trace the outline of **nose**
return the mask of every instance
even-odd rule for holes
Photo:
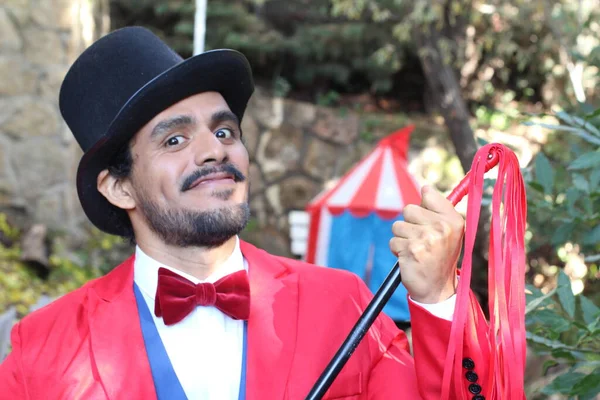
[[[207,130],[207,132],[203,132],[200,134],[196,135],[192,141],[192,146],[191,146],[194,156],[194,161],[197,166],[200,166],[211,163],[218,164],[224,162],[227,158],[227,154],[225,146],[211,131]]]

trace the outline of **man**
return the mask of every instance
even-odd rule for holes
[[[242,141],[240,123],[253,89],[250,67],[243,55],[231,50],[210,51],[184,61],[148,30],[135,27],[118,30],[97,41],[78,58],[64,79],[60,95],[61,112],[84,152],[77,174],[77,190],[86,215],[99,229],[135,240],[136,254],[109,273],[24,318],[12,331],[12,352],[0,368],[0,399],[14,399],[304,399],[372,297],[363,283],[352,274],[273,256],[238,239],[248,220],[248,153]],[[424,188],[422,204],[405,208],[405,221],[395,223],[390,246],[402,265],[403,281],[409,293],[415,357],[410,357],[406,337],[384,314],[378,318],[325,396],[330,399],[439,399],[444,361],[449,338],[456,282],[456,264],[462,240],[463,220],[446,199],[432,189]],[[480,349],[478,337],[485,334],[486,324],[474,300],[470,327],[464,341],[464,382],[459,382],[452,398],[462,399],[463,389],[475,400],[482,399],[488,356]]]

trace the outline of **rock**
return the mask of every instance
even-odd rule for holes
[[[260,169],[256,163],[251,163],[249,170],[249,178],[250,195],[255,195],[253,194],[259,193],[263,191],[265,187],[263,178]]]
[[[335,115],[341,112],[328,109],[319,109],[317,112],[316,121],[312,127],[312,132],[320,138],[341,144],[350,144],[358,137],[359,129],[359,119],[355,114],[347,113],[345,116]]]
[[[317,108],[314,105],[309,103],[286,100],[284,103],[284,107],[285,123],[300,128],[310,128],[315,120]]]
[[[326,179],[327,180],[340,177],[349,171],[360,159],[355,145],[348,145],[336,149],[337,154],[336,161],[332,170],[331,176],[327,176]]]
[[[17,51],[21,49],[23,45],[22,41],[17,28],[15,24],[14,24],[6,10],[0,7],[0,51]]]
[[[5,177],[8,173],[9,164],[8,163],[7,155],[9,151],[9,147],[3,142],[5,141],[0,141],[0,178]]]
[[[13,95],[33,94],[35,91],[37,80],[37,72],[31,68],[26,61],[20,59],[20,57],[10,56],[12,57],[2,56],[0,59],[0,95],[14,96]],[[58,90],[55,94],[55,97],[57,97]]]
[[[332,178],[336,163],[341,151],[339,147],[314,138],[309,142],[307,152],[305,158],[304,156],[303,168],[307,173],[314,177],[322,180],[326,180]]]
[[[290,248],[289,235],[281,231],[275,226],[268,226],[252,231],[245,231],[240,235],[242,239],[247,241],[257,247],[266,251],[271,254],[286,257],[292,257]]]
[[[293,209],[300,210],[304,209],[310,200],[319,193],[320,189],[319,185],[309,178],[304,176],[292,176],[282,181],[280,185],[281,188],[279,192],[280,203],[282,210],[288,210]]]
[[[31,17],[36,24],[42,27],[49,28],[58,28],[64,30],[68,30],[71,28],[74,15],[71,11],[73,8],[72,0],[36,0],[35,5],[31,10]]]
[[[36,263],[46,268],[49,268],[48,249],[46,244],[47,242],[47,227],[43,224],[34,224],[23,236],[21,245],[22,251],[20,258],[23,261],[29,263]]]
[[[270,160],[277,161],[285,171],[292,170],[297,167],[303,145],[303,141],[304,135],[301,129],[295,126],[285,123],[281,125],[281,126],[278,132],[274,133],[266,145],[264,153],[264,157]]]
[[[66,181],[67,164],[65,160],[65,149],[55,144],[52,140],[46,139],[34,139],[23,141],[14,145],[10,154],[11,164],[14,168],[16,179],[19,184],[21,196],[28,200],[33,200],[47,189],[53,186]]]
[[[76,227],[76,225],[80,223],[91,224],[89,220],[85,214],[81,205],[77,191],[75,185],[70,182],[75,182],[74,178],[73,180],[69,180],[69,184],[67,186],[65,197],[65,210],[67,215],[67,219],[71,225],[72,228]]]
[[[0,176],[0,208],[4,208],[6,206],[11,206],[13,201],[15,186],[9,179]]]
[[[2,3],[3,7],[14,17],[18,24],[22,26],[24,25],[29,17],[29,0],[3,0]]]
[[[266,200],[263,194],[259,194],[250,197],[250,204],[251,214],[253,218],[256,221],[259,228],[265,226],[266,224],[267,217]]]
[[[11,117],[17,108],[24,100],[24,99],[17,96],[13,96],[9,97],[0,96],[0,134],[2,130],[1,126],[5,121]]]
[[[265,208],[267,212],[267,219],[274,214],[275,216],[283,214],[283,210],[280,197],[281,187],[280,185],[271,185],[267,187],[265,193],[265,197],[267,201],[265,203]]]
[[[46,66],[45,71],[41,74],[39,82],[40,92],[41,95],[51,100],[58,105],[58,96],[62,82],[66,74],[67,68],[63,66]]]
[[[261,133],[257,124],[254,118],[250,115],[246,115],[243,119],[241,124],[242,134],[242,138],[245,145],[248,151],[251,160],[255,158],[257,147]]]
[[[259,124],[270,129],[277,129],[283,121],[284,111],[283,104],[283,99],[279,98],[273,98],[262,95],[258,90],[250,100],[248,106],[248,113],[254,117]]]
[[[261,135],[254,160],[261,165],[264,178],[268,183],[280,177],[285,173],[284,164],[277,158],[273,159],[266,156],[266,149],[270,141],[277,134],[270,131],[266,131]]]
[[[7,134],[20,139],[37,136],[51,136],[56,134],[60,125],[58,109],[48,102],[37,98],[24,98],[16,102],[17,106],[10,117],[0,125],[0,129]]]
[[[45,193],[38,200],[34,210],[34,220],[46,224],[54,229],[63,230],[65,229],[68,222],[65,213],[65,197],[63,191],[56,190],[52,190]]]
[[[17,320],[17,313],[16,308],[11,306],[7,310],[0,314],[0,363],[10,353],[11,347],[11,332]]]
[[[23,31],[25,42],[25,57],[33,64],[44,66],[54,64],[66,64],[66,52],[60,37],[59,33],[53,31],[41,29],[36,27],[29,27]]]

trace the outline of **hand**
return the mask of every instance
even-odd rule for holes
[[[393,253],[398,256],[403,283],[413,300],[423,303],[438,303],[452,296],[456,291],[457,280],[456,275],[456,265],[460,254],[464,229],[464,219],[455,209],[451,202],[434,189],[425,185],[422,189],[422,198],[421,205],[407,205],[403,212],[404,221],[398,221],[393,224],[392,229],[394,236],[390,241],[390,248]]]

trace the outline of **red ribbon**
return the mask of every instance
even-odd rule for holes
[[[486,343],[481,343],[483,354],[489,354],[488,376],[482,393],[487,400],[524,399],[524,378],[526,357],[525,318],[525,247],[524,242],[527,208],[524,184],[517,157],[511,150],[501,144],[489,144],[479,149],[474,158],[468,177],[447,197],[455,204],[468,192],[464,253],[457,293],[457,300],[451,330],[450,340],[445,363],[442,390],[442,400],[449,399],[452,381],[454,385],[453,393],[461,393],[460,398],[470,398],[462,378],[463,345],[466,332],[468,315],[475,315],[475,310],[470,310],[470,286],[472,270],[472,256],[483,194],[484,174],[498,161],[498,175],[492,197],[492,209],[489,250],[489,322]]]

